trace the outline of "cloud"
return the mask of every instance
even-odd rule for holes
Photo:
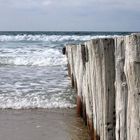
[[[30,9],[35,8],[40,8],[44,6],[48,6],[52,3],[51,0],[0,0],[1,1],[0,5],[12,8],[24,8],[22,9],[28,8],[26,9],[32,8]]]
[[[30,8],[42,8],[46,7],[65,8],[75,8],[90,7],[94,8],[98,7],[102,9],[112,8],[116,8],[121,9],[119,8],[130,9],[140,9],[140,0],[0,0],[0,5],[5,5],[6,7],[21,8],[25,9],[25,8],[29,9]]]
[[[13,29],[26,30],[30,29],[31,30],[40,30],[40,28],[46,30],[56,30],[54,29],[63,30],[88,30],[92,29],[93,30],[106,30],[110,29],[114,30],[121,29],[127,30],[132,29],[130,30],[136,29],[140,29],[139,25],[140,23],[140,0],[0,0],[0,14],[1,20],[0,29],[7,29],[7,27],[11,28],[13,25]]]

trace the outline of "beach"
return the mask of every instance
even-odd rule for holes
[[[88,140],[87,126],[85,126],[84,122],[81,118],[77,116],[75,106],[76,108],[76,99],[77,95],[75,90],[71,87],[71,80],[68,74],[67,60],[66,56],[62,54],[62,49],[68,44],[79,44],[91,39],[102,38],[107,37],[105,38],[115,37],[120,35],[129,34],[124,32],[82,32],[0,32],[0,140]]]
[[[0,110],[0,139],[3,140],[88,140],[88,134],[87,129],[83,122],[81,118],[77,117],[76,112],[75,114],[75,109],[55,109],[51,110],[43,109],[37,109],[19,110],[15,110],[7,109],[5,110]]]

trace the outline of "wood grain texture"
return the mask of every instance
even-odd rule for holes
[[[66,52],[68,63],[69,75],[71,78],[73,87],[76,89],[78,98],[77,105],[78,103],[77,111],[84,119],[90,130],[89,131],[91,135],[91,139],[94,140],[139,140],[140,134],[140,34],[134,34],[133,35],[114,38],[95,39],[91,40],[79,45],[70,45],[66,46]]]

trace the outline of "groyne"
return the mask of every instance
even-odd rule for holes
[[[66,53],[67,58],[68,62],[68,73],[71,78],[72,86],[76,89],[77,93],[77,113],[82,116],[89,129],[91,140],[139,140],[140,136],[140,34],[133,34],[131,35],[113,38],[94,39],[78,45],[67,45],[65,49],[63,49],[63,53]]]

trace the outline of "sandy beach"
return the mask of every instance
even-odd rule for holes
[[[9,109],[5,110],[0,110],[0,140],[88,140],[88,136],[87,129],[84,125],[84,124],[81,118],[77,117],[74,109],[55,109],[51,110],[43,109],[23,110],[14,110]]]

